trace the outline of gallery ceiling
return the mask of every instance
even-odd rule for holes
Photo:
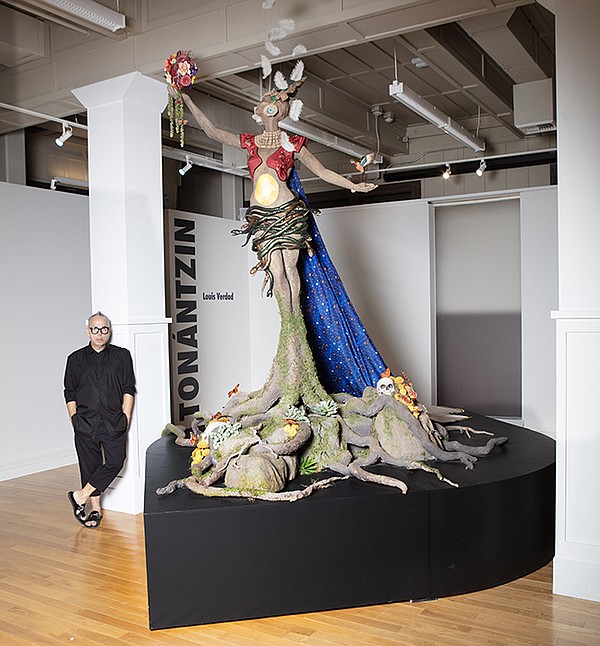
[[[409,29],[390,23],[395,13],[385,12],[330,27],[327,38],[319,40],[317,27],[300,35],[298,40],[307,46],[308,54],[303,57],[307,79],[300,96],[304,103],[302,122],[371,150],[378,150],[389,160],[401,159],[407,155],[415,158],[428,149],[459,148],[460,144],[389,95],[389,85],[395,80],[401,82],[470,132],[486,142],[486,153],[505,152],[510,145],[524,140],[525,133],[515,125],[513,86],[554,78],[554,16],[539,3],[526,0],[475,0],[483,9],[471,12],[472,16],[444,23],[426,20],[428,9],[440,4],[434,0],[411,2],[398,0],[398,4],[422,12],[412,22],[421,28]],[[231,55],[246,60],[242,66],[238,60],[212,71],[210,61],[205,65],[206,76],[192,93],[208,94],[227,104],[250,110],[269,81],[263,81],[257,64],[261,51],[257,46]],[[47,19],[43,13],[36,13],[45,2],[0,0],[0,10],[25,15],[21,28],[29,31],[28,43],[42,37],[38,31]],[[12,38],[3,37],[0,29],[0,75],[33,63],[27,57],[33,56]],[[43,128],[44,121],[0,109],[0,135],[34,123]],[[71,97],[55,104],[39,105],[39,112],[65,117],[77,102]],[[123,2],[122,9],[136,6],[135,19],[126,18],[135,27],[141,20],[137,2]],[[185,2],[180,5],[191,16],[197,3]],[[289,73],[291,62],[276,63],[275,68]],[[141,70],[160,79],[161,69]],[[100,38],[123,42],[106,31]],[[448,6],[469,3],[446,0]],[[54,131],[61,126],[50,123],[47,128]]]
[[[317,127],[360,144],[369,149],[378,149],[389,157],[409,153],[411,140],[439,135],[437,128],[389,95],[389,85],[395,80],[401,82],[471,132],[484,139],[489,146],[501,149],[504,144],[522,139],[524,134],[514,123],[513,86],[554,77],[554,26],[552,14],[536,3],[479,17],[321,52],[304,58],[307,81],[300,94],[304,104],[303,119]],[[206,81],[201,90],[250,110],[261,91],[261,75],[255,70]],[[455,147],[455,142],[449,138],[447,147]]]

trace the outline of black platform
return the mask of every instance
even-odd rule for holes
[[[430,474],[378,466],[373,471],[399,476],[409,487],[408,495],[391,488],[350,479],[294,503],[205,498],[182,489],[167,497],[157,497],[156,488],[188,474],[190,450],[175,445],[172,436],[159,439],[147,450],[145,509],[144,513],[150,628],[155,629],[447,596],[488,588],[524,576],[549,562],[554,555],[555,441],[536,432],[474,415],[468,425],[510,437],[510,442],[477,462],[471,472],[458,463],[437,463],[444,475],[462,486],[456,490]],[[460,435],[460,441],[481,444],[488,438],[484,435],[468,440]],[[299,488],[312,479],[304,476],[293,483]]]

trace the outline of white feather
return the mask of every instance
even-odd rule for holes
[[[295,26],[294,20],[290,19],[284,19],[279,21],[278,25],[269,29],[267,32],[267,39],[272,41],[284,39],[290,32],[294,30]]]
[[[293,152],[295,151],[295,147],[294,146],[289,139],[288,135],[284,130],[283,132],[282,130],[280,139],[281,145],[285,150],[289,152]]]
[[[297,58],[307,53],[307,49],[304,45],[300,44],[299,44],[294,47],[294,48],[292,52],[292,56],[293,58]]]
[[[300,99],[295,99],[290,102],[289,118],[296,122],[298,121],[303,107],[303,103]]]
[[[277,71],[275,74],[274,79],[274,83],[276,87],[280,90],[285,90],[287,89],[289,84],[288,83],[281,71]]]
[[[261,55],[262,78],[265,79],[271,74],[272,70],[271,62],[270,61],[267,57],[262,54]]]
[[[299,60],[294,67],[291,74],[290,79],[293,81],[298,81],[302,78],[304,70],[304,64],[302,60]]]
[[[288,33],[284,31],[279,27],[271,27],[267,32],[267,40],[274,41],[281,40],[285,38]]]
[[[278,24],[282,31],[286,33],[288,33],[292,32],[295,28],[295,21],[292,19],[281,19]]]
[[[270,55],[274,56],[278,56],[282,53],[281,52],[280,48],[273,44],[270,40],[266,40],[265,43],[265,48]]]

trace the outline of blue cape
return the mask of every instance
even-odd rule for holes
[[[386,370],[386,365],[369,336],[353,306],[325,246],[312,213],[309,214],[309,227],[314,253],[312,257],[305,253],[301,253],[298,267],[301,280],[301,306],[306,325],[309,342],[321,382],[328,393],[346,393],[360,397],[366,386],[375,386],[382,373]],[[308,204],[307,199],[294,167],[288,185]]]

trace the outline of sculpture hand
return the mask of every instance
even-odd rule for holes
[[[351,190],[354,192],[358,191],[359,192],[369,192],[374,189],[377,188],[377,185],[372,183],[363,182],[361,183],[355,184],[353,189]]]
[[[167,83],[167,87],[169,95],[175,100],[181,97],[181,93],[176,90],[174,86],[169,83]]]

